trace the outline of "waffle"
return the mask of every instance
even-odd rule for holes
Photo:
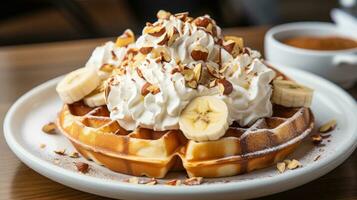
[[[109,112],[105,106],[93,108],[88,107],[81,102],[68,105],[64,105],[58,116],[57,124],[61,131],[73,144],[76,149],[86,158],[117,172],[138,176],[143,176],[162,178],[171,170],[186,170],[189,177],[217,177],[230,176],[251,171],[269,166],[284,159],[288,154],[292,153],[302,140],[312,130],[314,123],[313,115],[309,108],[287,108],[276,105],[273,106],[273,117],[260,119],[249,127],[240,127],[233,124],[222,138],[214,141],[198,142],[187,140],[179,130],[161,131],[162,132],[141,128],[129,132],[124,129],[116,122],[109,118]]]

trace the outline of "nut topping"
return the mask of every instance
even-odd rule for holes
[[[178,30],[174,27],[170,29],[169,28],[168,37],[168,46],[171,46],[176,40],[179,36],[179,34]]]
[[[139,50],[139,52],[145,55],[150,53],[152,51],[153,47],[149,46],[145,46],[147,47],[141,47]]]
[[[193,70],[194,75],[194,79],[198,82],[200,81],[202,72],[202,65],[203,64],[200,63],[196,64]]]
[[[79,158],[80,157],[78,152],[72,152],[69,156],[69,157],[74,158]]]
[[[164,10],[159,10],[157,14],[157,18],[160,19],[169,19],[171,15],[171,13]]]
[[[141,94],[144,96],[145,96],[150,93],[152,93],[154,95],[160,92],[160,88],[147,82],[147,83],[144,84],[141,90]]]
[[[42,127],[42,131],[48,134],[55,134],[56,132],[56,124],[52,122],[49,122],[49,123],[45,125]]]
[[[208,56],[208,49],[199,44],[195,46],[191,52],[191,56],[193,60],[197,61],[202,60],[202,61],[206,61]]]
[[[196,26],[203,27],[207,28],[206,27],[211,23],[211,20],[209,18],[205,17],[200,17],[196,18],[193,22]]]
[[[320,127],[319,130],[320,133],[326,133],[331,131],[334,130],[337,124],[336,120],[331,120],[329,121]]]
[[[186,83],[188,87],[195,89],[198,87],[198,84],[196,80],[193,80],[189,81]]]
[[[214,67],[213,65],[207,63],[206,65],[208,73],[212,76],[216,78],[223,78],[223,76],[219,73],[219,69]]]
[[[222,94],[226,95],[230,95],[228,94],[232,93],[233,89],[233,86],[228,80],[224,79],[221,79],[217,80],[219,88]]]
[[[148,26],[144,28],[144,33],[147,34],[148,34],[155,37],[159,37],[165,33],[166,32],[166,28],[165,27],[155,26]]]
[[[125,30],[123,34],[117,38],[116,42],[116,46],[120,47],[124,47],[134,42],[135,40],[135,36],[133,32],[129,29],[128,29],[126,30]]]

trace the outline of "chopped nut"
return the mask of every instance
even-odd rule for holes
[[[144,77],[141,70],[138,68],[136,68],[136,71],[138,75],[140,78],[144,78]]]
[[[42,149],[46,147],[46,144],[40,144],[40,148]]]
[[[215,79],[211,81],[210,82],[208,86],[210,88],[215,87],[217,84],[217,79]]]
[[[184,182],[185,185],[200,185],[202,183],[203,179],[202,177],[193,177],[186,179]]]
[[[198,82],[200,81],[202,72],[202,65],[203,64],[200,63],[196,64],[193,70],[194,75],[194,79]]]
[[[231,40],[234,41],[238,48],[243,49],[244,45],[243,39],[241,37],[231,36],[224,36],[224,40],[227,41]]]
[[[154,185],[158,183],[158,182],[155,178],[151,178],[151,179],[144,180],[140,180],[139,183],[140,184],[150,185]]]
[[[67,151],[65,149],[61,149],[59,150],[54,150],[54,154],[55,153],[62,156],[66,155],[65,151]]]
[[[89,165],[87,163],[81,162],[75,162],[75,165],[78,171],[85,174],[86,173],[87,173],[89,169]]]
[[[183,75],[186,81],[190,81],[194,79],[194,74],[193,70],[189,69],[184,69],[182,72]]]
[[[292,170],[302,166],[300,162],[298,160],[294,159],[290,161],[287,166],[288,169]]]
[[[160,45],[164,45],[168,43],[169,39],[169,38],[168,34],[166,34],[160,37],[163,38],[156,44]]]
[[[120,47],[124,47],[134,42],[135,40],[135,36],[133,32],[129,29],[128,29],[126,30],[125,30],[123,34],[117,38],[116,42],[116,46]]]
[[[160,92],[160,88],[147,82],[147,83],[144,84],[141,90],[141,94],[144,96],[145,96],[150,93],[154,94],[154,95]]]
[[[231,93],[232,93],[233,89],[233,86],[228,80],[224,79],[221,79],[217,80],[219,88],[221,92],[221,94],[228,95]]]
[[[174,15],[176,18],[181,20],[185,22],[187,19],[189,13],[187,12],[181,12],[183,13],[178,13]]]
[[[286,163],[284,162],[278,162],[277,164],[277,168],[280,173],[283,173],[285,171],[286,167]]]
[[[210,64],[207,63],[206,66],[208,73],[212,76],[216,78],[219,78],[217,79],[224,77],[219,73],[219,69],[215,67]]]
[[[175,179],[168,181],[164,184],[171,186],[176,186],[181,185],[181,180]]]
[[[153,47],[151,46],[147,46],[145,47],[141,47],[139,50],[139,52],[145,55],[150,53],[152,51]]]
[[[49,122],[49,123],[45,125],[42,127],[42,131],[48,134],[55,134],[56,132],[56,124],[52,122]]]
[[[132,177],[128,179],[128,182],[134,184],[139,184],[139,179],[136,177]]]
[[[311,137],[312,141],[315,145],[319,145],[322,141],[322,138],[320,134],[316,134],[312,136]]]
[[[321,155],[317,155],[314,159],[314,161],[318,161],[316,160],[320,159]]]
[[[193,60],[197,61],[202,60],[202,61],[206,61],[208,56],[208,49],[199,44],[195,46],[191,52],[191,56]]]
[[[196,80],[190,80],[192,81],[188,81],[187,84],[188,87],[195,89],[198,87],[198,84]]]
[[[74,158],[79,158],[80,157],[78,152],[72,152],[69,156],[69,157]]]
[[[171,61],[171,56],[168,49],[164,47],[160,47],[153,49],[151,53],[154,59],[159,58],[161,62],[163,59],[164,61],[169,62]]]
[[[211,19],[210,19],[206,17],[200,17],[196,18],[193,22],[196,26],[202,27],[206,27],[205,28],[211,23]]]
[[[235,42],[232,40],[227,40],[229,41],[224,41],[222,45],[225,50],[229,53],[232,54],[233,50],[234,50]]]
[[[103,64],[100,68],[99,70],[104,72],[111,73],[113,71],[114,67],[113,65],[107,64]]]
[[[174,27],[173,26],[170,30],[169,28],[168,37],[168,46],[171,46],[176,40],[179,36],[179,34],[178,30]]]
[[[329,121],[323,125],[319,128],[319,132],[324,133],[330,132],[330,131],[334,130],[337,124],[336,120],[331,120]]]
[[[157,18],[160,19],[169,19],[169,18],[171,15],[171,13],[164,10],[159,10],[157,14]]]
[[[177,67],[178,68],[173,68],[171,72],[171,74],[175,74],[176,73],[181,72],[181,69]]]
[[[166,32],[166,28],[164,26],[160,27],[162,26],[148,26],[144,28],[143,32],[146,34],[148,34],[155,37],[159,37],[165,33]]]

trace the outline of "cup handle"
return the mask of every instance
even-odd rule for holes
[[[347,55],[337,55],[333,57],[333,62],[335,66],[340,66],[340,64],[356,65],[357,68],[357,55],[353,54],[349,54]]]

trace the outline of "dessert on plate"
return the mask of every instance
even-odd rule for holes
[[[136,39],[132,31],[127,30],[113,42],[108,42],[95,49],[85,66],[66,75],[58,84],[56,89],[64,104],[58,116],[57,123],[61,131],[84,157],[117,172],[138,176],[162,178],[171,170],[185,170],[190,177],[217,177],[230,176],[266,167],[282,160],[296,149],[301,141],[312,130],[314,123],[314,116],[309,108],[314,91],[293,81],[272,67],[264,63],[259,52],[244,46],[242,38],[234,36],[224,36],[214,20],[207,15],[195,18],[190,17],[187,13],[172,14],[165,11],[158,11],[156,23],[146,23],[141,36]]]

